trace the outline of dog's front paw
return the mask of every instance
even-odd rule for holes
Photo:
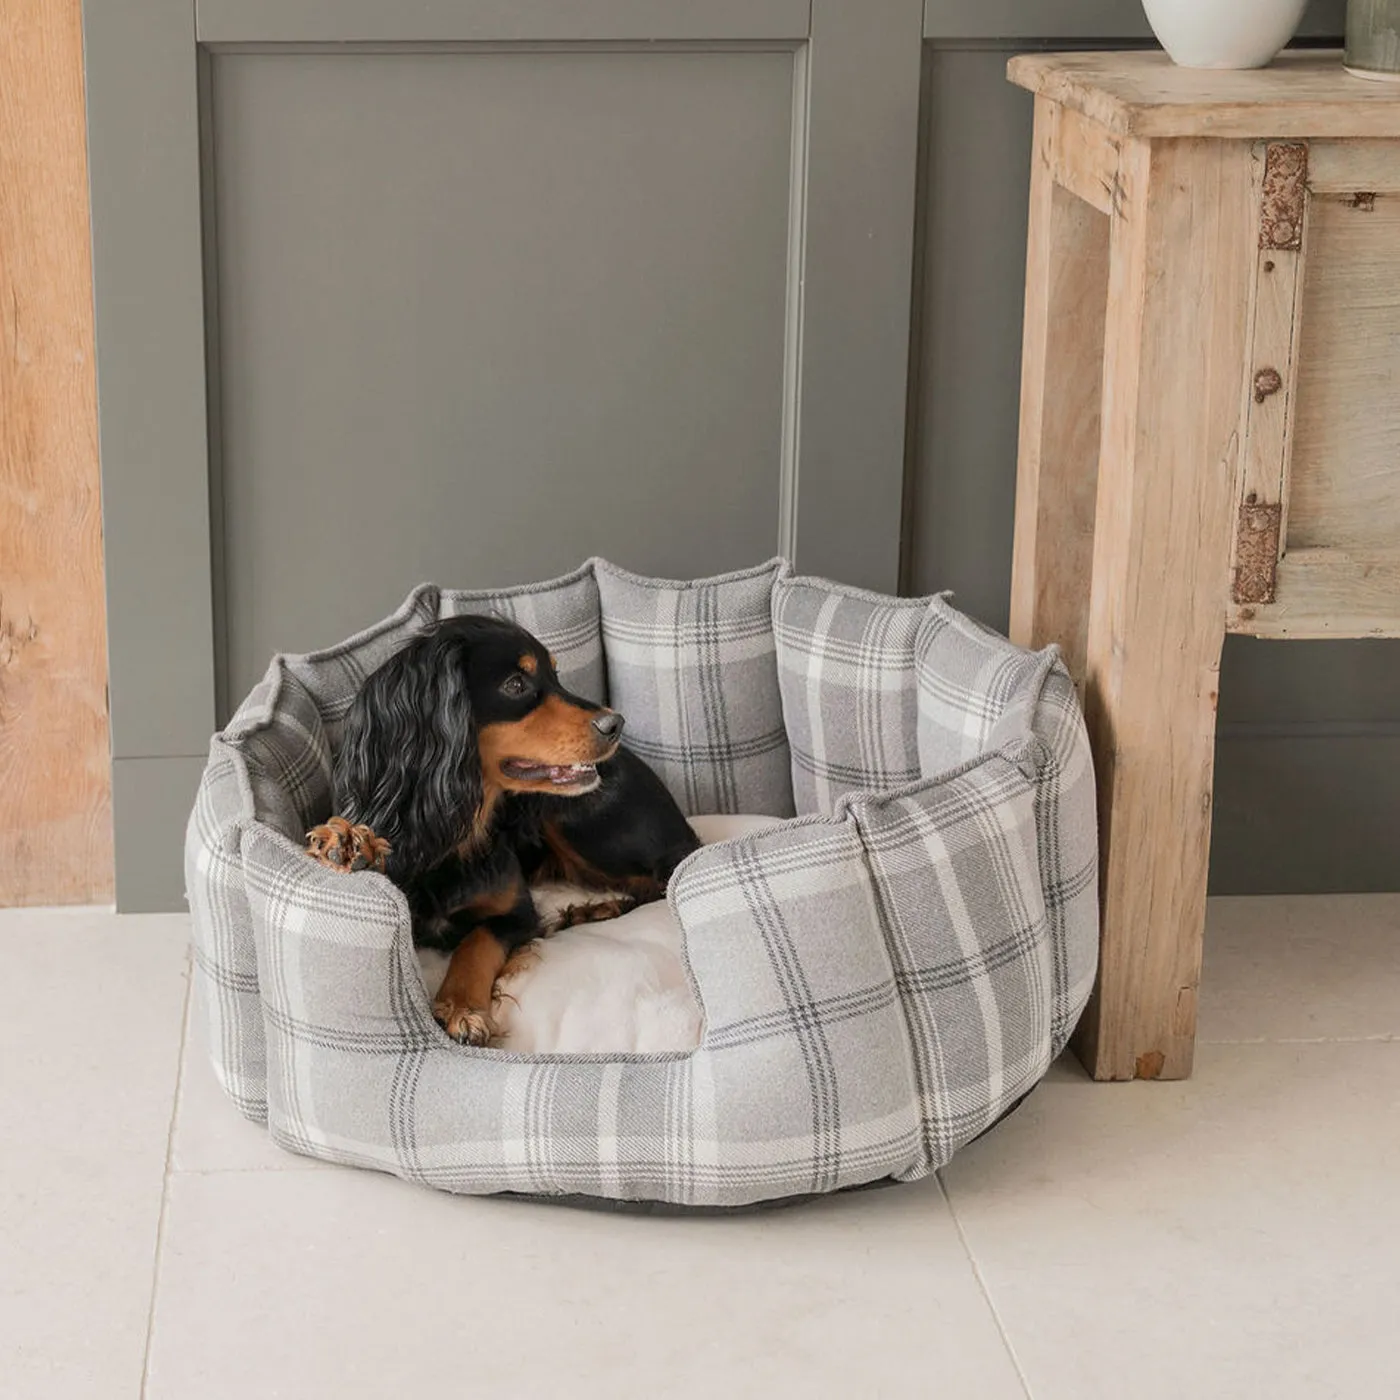
[[[440,998],[433,1004],[433,1014],[435,1019],[452,1039],[463,1045],[485,1046],[496,1033],[496,1027],[488,1014],[472,1008],[458,1006],[451,999]]]
[[[619,896],[566,906],[557,912],[551,924],[551,931],[560,931],[584,924],[606,921],[618,918],[637,907],[638,901],[630,895]]]
[[[389,843],[376,835],[367,825],[353,825],[341,817],[331,817],[325,824],[312,828],[307,834],[307,853],[323,865],[344,873],[369,869],[383,872],[390,848]]]

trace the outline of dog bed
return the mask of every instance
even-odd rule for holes
[[[486,593],[419,587],[390,619],[325,652],[279,657],[213,743],[188,830],[185,869],[194,925],[196,989],[217,1077],[236,1105],[290,1151],[381,1170],[445,1190],[731,1207],[927,1175],[1024,1098],[1065,1044],[1091,989],[1097,953],[1096,838],[1092,765],[1074,688],[1055,650],[1024,652],[960,614],[946,597],[898,600],[795,575],[783,561],[690,584],[642,578],[597,559],[560,580]],[[658,1052],[537,1054],[455,1045],[432,1020],[402,894],[378,873],[333,873],[303,854],[304,831],[329,815],[331,761],[343,717],[361,681],[410,637],[441,618],[490,610],[512,617],[551,647],[566,686],[627,715],[627,743],[656,769],[687,815],[747,813],[779,819],[766,829],[704,845],[677,868],[667,894],[702,1023],[696,1048]]]

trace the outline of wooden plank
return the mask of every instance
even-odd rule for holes
[[[82,35],[78,0],[12,0],[0,20],[0,310],[0,905],[108,901],[113,873],[104,611],[82,75]]]
[[[703,6],[680,0],[534,0],[421,0],[408,6],[380,0],[198,0],[197,40],[211,44],[237,43],[446,42],[459,41],[516,42],[800,40],[808,36],[811,0],[708,0]]]
[[[1256,236],[1247,145],[1212,141],[1129,142],[1122,149],[1120,210],[1112,221],[1100,463],[1085,693],[1100,793],[1102,947],[1099,985],[1075,1040],[1080,1056],[1098,1079],[1184,1077],[1191,1068],[1204,917],[1210,830],[1215,711],[1224,628],[1221,583],[1228,567],[1239,434],[1239,368],[1244,356],[1250,250]]]
[[[1057,182],[1101,214],[1111,214],[1116,192],[1120,139],[1099,124],[1070,109],[1055,105],[1053,109],[1056,130],[1053,139],[1054,175]]]
[[[1315,548],[1290,550],[1278,566],[1275,603],[1266,607],[1231,605],[1227,621],[1229,631],[1263,638],[1284,639],[1357,638],[1400,638],[1400,548],[1365,552]]]
[[[120,6],[92,2],[84,7],[84,20],[103,501],[108,599],[112,746],[115,757],[199,756],[215,725],[196,49],[190,0],[132,0]]]
[[[1057,120],[1057,109],[1037,98],[1032,160],[1030,224],[1028,241],[1010,634],[1019,644],[1036,648],[1058,642],[1077,682],[1084,677],[1097,484],[1103,350],[1108,282],[1109,220],[1058,184],[1056,176],[1065,163],[1065,129]]]
[[[1108,52],[1018,56],[1009,61],[1008,74],[1013,82],[1079,111],[1119,135],[1289,140],[1313,137],[1400,138],[1400,85],[1354,78],[1342,68],[1338,51],[1287,51],[1265,69],[1240,71],[1195,70],[1177,67],[1161,52]]]
[[[1277,561],[1281,551],[1297,362],[1296,343],[1304,264],[1306,146],[1261,142],[1251,152],[1253,204],[1259,210],[1260,230],[1254,244],[1243,390],[1241,468],[1235,516],[1237,527],[1232,565],[1232,599],[1240,603],[1269,603],[1273,594]],[[1278,189],[1278,172],[1285,167],[1293,172],[1287,189]],[[1291,206],[1280,213],[1280,201]]]
[[[1340,140],[1312,142],[1309,153],[1309,189],[1315,193],[1400,192],[1400,144],[1385,140]]]
[[[1400,538],[1400,300],[1396,258],[1400,245],[1400,193],[1314,195],[1309,203],[1308,272],[1303,291],[1294,436],[1286,540],[1289,549],[1328,546],[1363,552],[1392,547]]]

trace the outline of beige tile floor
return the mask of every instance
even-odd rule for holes
[[[197,1044],[186,1041],[186,921],[180,916],[120,919],[102,911],[0,911],[0,1396],[5,1400],[413,1397],[829,1397],[1033,1397],[1037,1400],[1400,1398],[1400,896],[1214,901],[1196,1078],[1184,1084],[1092,1085],[1068,1059],[1015,1117],[963,1153],[939,1180],[764,1216],[720,1220],[624,1218],[516,1203],[447,1198],[370,1173],[320,1166],[281,1153],[219,1097]]]

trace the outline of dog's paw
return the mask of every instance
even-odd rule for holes
[[[435,1019],[452,1039],[462,1045],[485,1046],[497,1032],[493,1022],[488,1014],[472,1008],[458,1006],[450,1000],[440,998],[434,1003],[433,1014]]]
[[[390,844],[376,835],[368,826],[352,825],[343,817],[331,817],[325,824],[312,828],[307,834],[307,854],[329,868],[345,873],[369,869],[383,872]]]
[[[577,904],[571,904],[559,910],[551,923],[551,931],[559,931],[585,924],[607,921],[617,918],[637,907],[638,901],[629,894]]]

